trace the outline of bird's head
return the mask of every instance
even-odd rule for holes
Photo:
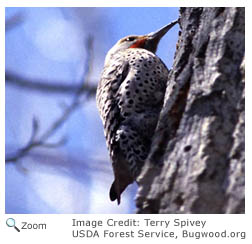
[[[116,52],[125,50],[129,48],[142,48],[150,51],[154,53],[156,52],[159,42],[164,35],[176,24],[178,23],[178,19],[165,26],[155,32],[152,32],[146,35],[133,35],[127,36],[121,39],[111,48],[106,57],[106,59],[105,64]]]

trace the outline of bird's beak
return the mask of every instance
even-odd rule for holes
[[[149,38],[154,39],[160,40],[174,25],[178,23],[178,20],[176,20],[161,28],[155,32],[152,32],[147,35]]]
[[[155,32],[152,32],[146,35],[147,40],[148,44],[147,43],[148,47],[149,48],[145,48],[155,53],[156,50],[159,42],[162,37],[175,25],[178,23],[178,20],[176,20],[161,28]]]

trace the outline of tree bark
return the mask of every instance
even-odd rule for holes
[[[139,178],[139,188],[136,201],[138,213],[245,213],[245,197],[244,190],[245,178],[244,174],[245,164],[245,74],[245,8],[180,8],[180,30],[173,68],[169,74],[164,104],[162,109],[150,152],[147,161]]]

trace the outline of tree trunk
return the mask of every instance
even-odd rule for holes
[[[244,213],[245,205],[244,185],[245,181],[244,171],[245,165],[245,107],[244,103],[245,97],[245,63],[244,59],[245,51],[245,8],[180,8],[180,30],[173,68],[169,75],[164,105],[160,116],[158,125],[154,136],[151,150],[139,180],[139,190],[137,196],[137,213]]]

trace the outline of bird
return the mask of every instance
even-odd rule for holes
[[[163,61],[155,54],[160,40],[179,20],[176,20],[154,32],[144,35],[133,35],[127,36],[119,40],[108,52],[105,58],[104,67],[97,87],[96,96],[96,101],[98,109],[103,125],[106,142],[112,164],[114,176],[114,180],[111,186],[109,194],[111,202],[117,200],[118,206],[121,201],[121,195],[128,185],[132,184],[140,174],[150,149],[152,139],[163,103],[168,75],[169,71]]]

